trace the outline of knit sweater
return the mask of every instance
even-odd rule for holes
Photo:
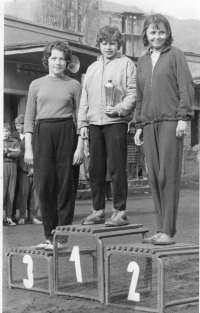
[[[104,125],[116,123],[128,123],[132,118],[132,113],[135,107],[136,93],[136,68],[132,60],[131,60],[120,52],[118,52],[113,59],[104,61],[102,54],[98,59],[98,60],[89,66],[84,78],[83,87],[78,118],[78,128],[84,127],[90,124],[97,125]],[[108,80],[112,80],[112,83],[115,87],[113,103],[118,112],[118,116],[112,117],[108,116],[105,112],[106,108],[106,101],[105,86],[108,82]]]
[[[138,75],[137,80],[136,120],[136,128],[141,128],[147,124],[159,121],[166,121],[191,120],[193,117],[192,105],[194,101],[194,89],[191,75],[185,56],[181,50],[172,46],[166,46],[162,51],[158,60],[154,68],[152,70],[152,63],[150,53],[150,51],[139,59],[137,70]]]
[[[60,77],[51,77],[47,75],[43,77],[35,80],[31,84],[29,90],[26,110],[24,126],[24,131],[25,133],[29,132],[33,133],[35,122],[40,119],[66,118],[73,117],[76,123],[78,109],[80,100],[81,90],[81,86],[79,82],[67,76]]]

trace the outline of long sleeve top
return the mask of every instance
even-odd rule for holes
[[[76,123],[79,105],[81,92],[81,86],[79,82],[67,76],[60,77],[51,77],[47,75],[43,77],[35,80],[31,84],[29,90],[26,110],[24,128],[25,133],[29,132],[33,133],[35,124],[36,121],[40,119],[61,118],[67,118],[72,117]]]
[[[132,112],[135,108],[136,92],[136,68],[132,60],[118,52],[114,58],[105,62],[102,55],[98,60],[88,67],[87,71],[84,78],[82,93],[78,117],[78,128],[84,127],[90,124],[99,125],[103,125],[122,122],[127,123],[132,119]],[[110,79],[115,87],[114,96],[114,105],[119,113],[117,117],[110,117],[105,114],[106,104],[105,86],[108,82]]]
[[[20,146],[19,141],[15,139],[10,137],[8,140],[3,141],[3,146],[5,150],[4,149],[3,161],[7,163],[16,163],[18,158],[20,154]],[[15,151],[10,151],[9,148],[15,149]]]
[[[159,57],[154,67],[152,67],[152,62],[149,49],[147,53],[139,59],[137,69],[137,86],[136,117],[136,128],[141,128],[147,124],[159,121],[166,121],[191,120],[193,117],[193,112],[192,105],[194,101],[194,88],[191,75],[185,56],[181,50],[172,46],[166,46],[161,52]]]

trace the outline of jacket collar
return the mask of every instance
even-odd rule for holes
[[[161,49],[163,50],[159,51],[162,55],[164,53],[171,49],[171,45],[166,45]],[[146,54],[151,55],[152,48],[151,45],[148,49]]]
[[[107,59],[105,63],[108,63],[116,59],[120,58],[124,56],[119,50],[112,59],[108,60]],[[104,58],[103,55],[101,55],[97,57],[97,60],[99,60],[103,62],[104,62]]]

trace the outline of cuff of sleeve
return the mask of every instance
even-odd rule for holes
[[[137,123],[135,126],[136,130],[141,129],[143,129],[143,124],[141,123]]]
[[[186,116],[178,116],[178,120],[186,121],[190,121],[191,119],[191,117],[184,115]]]

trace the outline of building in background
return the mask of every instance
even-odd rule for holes
[[[122,12],[106,11],[102,9],[102,1],[96,1],[93,13],[95,21],[94,28],[86,18],[81,24],[85,26],[85,32],[77,31],[80,27],[76,14],[77,10],[73,10],[72,19],[69,24],[74,26],[76,30],[66,29],[64,30],[59,27],[35,22],[34,5],[39,5],[42,0],[14,0],[5,4],[5,13],[11,15],[5,15],[4,58],[4,121],[10,123],[13,131],[14,125],[14,120],[17,115],[25,113],[27,95],[30,83],[35,79],[46,74],[41,62],[43,48],[47,41],[59,40],[68,41],[73,53],[80,59],[80,68],[78,72],[74,74],[69,71],[68,75],[80,81],[82,76],[86,71],[88,66],[95,61],[100,52],[95,46],[96,33],[98,28],[108,24],[117,26],[121,30],[125,37],[125,44],[122,49],[124,54],[130,57],[137,66],[137,59],[145,52],[140,36],[146,16],[141,11],[131,12]],[[195,88],[195,103],[194,107],[195,114],[194,118],[188,125],[188,133],[185,139],[183,167],[183,172],[185,172],[185,161],[191,148],[199,144],[200,134],[200,54],[189,52],[184,52],[192,74]],[[74,8],[78,8],[78,1],[74,0]],[[55,20],[55,16],[52,16],[52,20]]]

